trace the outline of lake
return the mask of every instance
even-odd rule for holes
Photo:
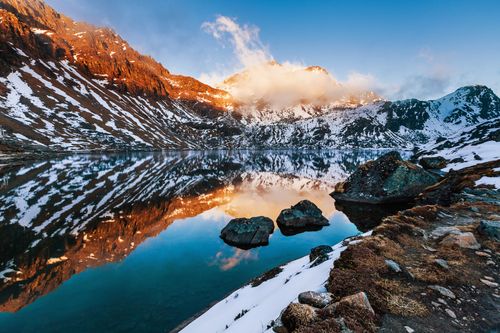
[[[336,183],[344,179],[362,162],[375,158],[385,152],[372,150],[328,151],[229,151],[69,155],[18,166],[4,167],[0,177],[0,332],[168,332],[234,290],[273,267],[308,254],[311,248],[324,244],[333,244],[366,230],[378,222],[365,213],[355,212],[347,215],[336,209],[334,201],[329,195]],[[276,228],[267,246],[244,250],[227,245],[219,238],[220,230],[233,218],[263,215],[275,220],[279,212],[303,199],[308,199],[315,203],[329,220],[331,226],[286,237]]]

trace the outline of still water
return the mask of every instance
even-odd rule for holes
[[[344,213],[336,210],[334,200],[328,195],[338,181],[345,179],[360,163],[375,158],[383,152],[370,150],[333,151],[272,151],[136,153],[132,154],[67,156],[4,169],[0,175],[0,332],[168,332],[251,279],[278,265],[308,254],[311,248],[323,244],[334,244],[365,229],[373,222],[363,213],[352,223]],[[276,228],[267,246],[243,250],[225,244],[219,237],[220,231],[231,218],[264,215],[275,220],[281,210],[303,199],[309,199],[321,208],[331,225],[317,231],[285,236]]]

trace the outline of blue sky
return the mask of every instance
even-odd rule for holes
[[[459,0],[383,1],[305,1],[169,0],[47,0],[50,5],[75,19],[112,27],[134,47],[143,53],[151,55],[172,72],[199,77],[204,73],[228,72],[239,67],[230,43],[217,40],[201,28],[203,22],[213,22],[218,15],[230,17],[241,25],[249,25],[260,28],[260,40],[279,63],[287,61],[324,67],[341,81],[347,80],[349,74],[360,73],[371,77],[382,94],[389,98],[435,98],[466,84],[486,84],[500,94],[500,1],[488,0],[464,1]]]

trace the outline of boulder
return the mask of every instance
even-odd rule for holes
[[[434,184],[439,180],[438,176],[431,173],[412,163],[403,160],[398,152],[390,152],[373,161],[370,161],[362,165],[343,183],[336,186],[335,191],[331,194],[334,199],[338,201],[366,203],[374,204],[391,203],[402,203],[411,201],[426,188]]]
[[[446,167],[447,165],[447,160],[440,156],[436,156],[438,157],[424,157],[419,160],[419,164],[425,169],[442,169]]]
[[[464,232],[460,233],[451,233],[446,236],[439,244],[446,246],[451,246],[456,245],[462,248],[473,249],[478,249],[481,247],[474,236],[472,232]]]
[[[500,241],[500,221],[499,221],[482,220],[479,225],[478,228],[478,232],[488,237],[497,241]]]
[[[359,292],[359,293],[348,296],[342,298],[339,302],[335,303],[337,305],[342,304],[346,304],[350,306],[354,306],[362,308],[374,314],[374,311],[371,305],[365,292]]]
[[[281,321],[283,325],[291,332],[297,328],[311,323],[316,319],[317,315],[314,308],[309,305],[297,303],[290,303],[287,307],[283,312],[281,316]]]
[[[292,231],[298,229],[299,231],[310,228],[314,230],[320,229],[324,226],[330,225],[328,221],[322,214],[322,211],[313,203],[307,200],[303,200],[290,208],[282,210],[277,219],[277,223],[282,231]]]
[[[237,218],[232,220],[222,229],[220,237],[228,244],[243,248],[249,248],[268,244],[269,236],[274,231],[274,224],[271,219],[263,216],[257,216],[259,217],[245,218]]]
[[[325,261],[329,259],[328,253],[332,252],[333,250],[331,246],[325,245],[321,245],[311,249],[309,256],[310,262],[313,263],[311,266],[312,267],[316,266]]]
[[[310,305],[316,308],[323,308],[325,307],[331,302],[332,298],[330,293],[320,293],[312,291],[306,291],[308,292],[303,292],[298,295],[298,299],[299,303],[304,304]]]

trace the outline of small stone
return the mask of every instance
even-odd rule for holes
[[[456,227],[438,227],[432,231],[430,235],[431,237],[435,239],[438,238],[445,236],[449,234],[459,234],[461,233],[459,229]]]
[[[311,249],[309,256],[310,262],[313,263],[311,266],[316,266],[325,261],[329,259],[329,255],[328,254],[333,251],[332,247],[327,245],[321,245]]]
[[[344,297],[338,302],[335,304],[342,304],[344,303],[349,305],[353,305],[367,310],[372,313],[374,313],[374,311],[371,305],[365,292],[359,292],[359,293]]]
[[[495,281],[493,277],[489,276],[484,276],[484,278],[491,281]]]
[[[499,285],[498,283],[483,279],[480,279],[481,282],[490,287],[498,287]]]
[[[407,333],[413,333],[414,332],[414,328],[413,330],[412,328],[408,326],[404,326],[405,329]]]
[[[493,266],[495,265],[495,262],[491,260],[489,260],[485,263],[488,265]]]
[[[435,306],[435,307],[439,307],[441,305],[439,303],[432,301],[431,300],[431,304]]]
[[[320,293],[312,291],[305,291],[307,292],[303,292],[298,295],[298,299],[299,303],[304,304],[310,305],[317,308],[323,308],[328,305],[331,301],[332,299],[331,294],[327,293]]]
[[[481,247],[474,236],[473,233],[469,232],[464,232],[462,233],[457,233],[449,234],[442,240],[440,244],[445,246],[449,246],[456,245],[462,248],[473,249],[478,249]]]
[[[434,262],[439,266],[444,269],[449,269],[449,266],[446,260],[442,259],[435,259]]]
[[[445,309],[445,311],[451,318],[455,319],[457,318],[454,312],[450,309]]]
[[[471,211],[477,213],[479,213],[479,209],[476,207],[474,206],[470,208]]]
[[[401,272],[401,268],[400,267],[395,261],[388,259],[386,259],[385,262],[388,267],[393,271],[397,273]]]
[[[438,302],[440,302],[442,304],[447,305],[447,303],[444,299],[440,298],[438,298]]]
[[[500,221],[496,221],[482,220],[477,228],[478,232],[494,240],[499,241],[500,241]]]
[[[491,257],[491,255],[485,252],[481,251],[475,251],[475,254],[482,257]]]
[[[454,293],[450,290],[444,287],[437,285],[432,285],[428,288],[438,291],[441,295],[454,299],[456,298],[456,297]]]
[[[423,248],[431,252],[435,252],[438,251],[434,248],[430,247],[431,246],[422,245]]]

